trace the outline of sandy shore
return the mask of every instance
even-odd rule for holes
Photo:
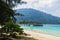
[[[30,35],[29,37],[31,37],[35,38],[39,40],[60,40],[60,37],[58,37],[46,34],[39,33],[32,31],[28,30],[24,30],[24,32]]]

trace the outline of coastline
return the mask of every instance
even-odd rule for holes
[[[36,32],[28,30],[24,30],[24,34],[25,33],[30,35],[27,37],[32,37],[37,39],[40,40],[60,40],[60,37],[58,37],[46,34]]]

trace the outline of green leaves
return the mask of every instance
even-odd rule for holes
[[[0,25],[4,25],[5,26],[1,28],[0,31],[6,33],[10,33],[11,34],[12,33],[13,35],[14,32],[23,33],[23,29],[21,28],[20,27],[20,26],[15,23],[16,20],[14,16],[16,15],[20,16],[18,15],[23,16],[22,14],[15,14],[14,10],[12,10],[12,7],[16,6],[16,4],[21,3],[25,3],[20,0],[0,0]]]
[[[0,24],[3,24],[3,22],[6,22],[10,20],[14,20],[15,23],[16,19],[14,16],[24,16],[22,14],[16,13],[16,15],[13,9],[12,11],[12,6],[13,8],[15,4],[15,7],[17,3],[21,3],[23,1],[20,0],[0,0]],[[13,2],[14,2],[14,3],[13,4]],[[23,2],[23,3],[24,3],[25,2]]]
[[[2,30],[2,32],[8,33],[12,33],[13,34],[15,32],[23,34],[21,33],[23,33],[23,29],[21,28],[20,27],[20,26],[16,24],[12,21],[8,21],[10,22],[5,22],[4,28],[3,26],[1,30]]]
[[[28,3],[21,0],[5,0],[7,4],[11,7],[15,7],[17,4],[24,4]]]
[[[7,5],[4,1],[0,1],[0,24],[2,24],[4,22],[11,20],[10,16],[11,18],[13,16],[15,12],[10,8],[8,4]]]

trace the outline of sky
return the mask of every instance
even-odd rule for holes
[[[47,12],[45,13],[50,14],[54,16],[60,17],[60,0],[23,0],[21,1],[26,1],[28,3],[26,4],[21,4],[23,5],[18,4],[14,9],[18,9],[25,8],[32,8],[40,11]]]

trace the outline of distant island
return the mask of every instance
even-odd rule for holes
[[[27,22],[28,21],[22,21],[18,23],[23,24],[29,24],[30,27],[30,25],[37,26],[43,26],[43,24],[39,22],[35,22],[31,21]]]
[[[17,17],[16,15],[17,21],[25,20],[30,21],[28,20],[38,22],[45,24],[60,24],[60,18],[46,13],[42,11],[30,8],[23,8],[16,11],[16,13],[19,13],[25,15],[22,17]]]

